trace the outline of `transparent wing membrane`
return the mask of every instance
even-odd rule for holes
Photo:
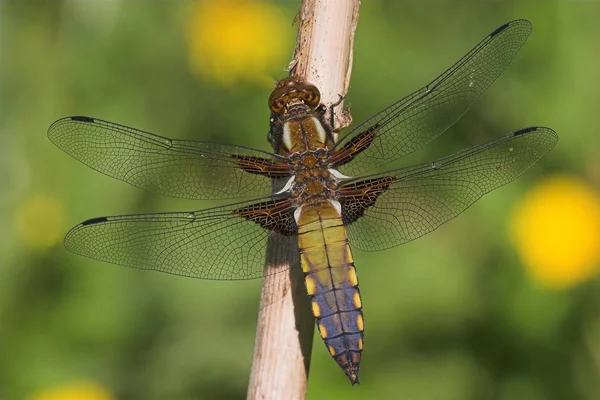
[[[450,68],[430,83],[363,122],[342,138],[335,149],[341,148],[365,131],[374,131],[375,138],[368,147],[354,157],[353,161],[338,168],[344,175],[356,177],[375,170],[416,150],[440,135],[459,119],[485,90],[495,81],[515,56],[531,33],[531,24],[525,20],[516,20],[502,26],[487,36],[468,53]]]
[[[84,222],[76,226],[66,235],[65,245],[71,252],[95,259],[125,266],[158,271],[195,278],[219,280],[251,279],[263,276],[266,244],[269,231],[263,228],[260,223],[246,220],[239,211],[269,209],[269,202],[278,203],[269,199],[260,199],[254,202],[247,202],[197,211],[116,216],[95,218]],[[289,220],[288,216],[293,212],[292,208],[282,206],[272,217],[282,221]]]
[[[485,194],[514,180],[555,146],[558,140],[557,134],[549,128],[537,127],[523,129],[512,134],[465,150],[433,162],[348,181],[342,190],[342,209],[344,219],[350,223],[347,227],[350,244],[362,250],[372,251],[390,248],[418,238],[432,231],[449,220],[457,216]],[[359,193],[368,193],[369,197]]]
[[[48,130],[48,138],[60,148],[81,162],[102,173],[150,191],[181,198],[198,199],[251,198],[271,194],[271,181],[267,176],[249,173],[240,168],[240,161],[245,157],[250,160],[263,160],[268,161],[279,158],[273,154],[243,147],[188,140],[175,140],[103,120],[86,117],[67,117],[54,122]]]

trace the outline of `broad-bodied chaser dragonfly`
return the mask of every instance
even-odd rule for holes
[[[394,169],[393,162],[431,141],[456,122],[508,65],[531,33],[531,23],[518,19],[494,30],[452,67],[424,87],[403,98],[351,130],[336,143],[331,123],[316,86],[293,77],[279,81],[269,99],[271,118],[269,138],[275,152],[208,142],[172,139],[94,118],[77,116],[60,119],[49,127],[48,138],[64,151],[97,171],[153,192],[189,199],[246,199],[237,203],[196,211],[98,217],[78,224],[65,237],[65,246],[74,253],[116,264],[203,279],[230,280],[259,278],[270,272],[263,269],[267,239],[273,232],[297,238],[301,266],[316,323],[327,348],[353,384],[357,383],[363,344],[363,322],[362,303],[351,247],[369,251],[386,249],[414,240],[458,215],[485,194],[517,178],[556,144],[559,136],[547,127],[529,127],[429,163]],[[377,173],[385,165],[389,170]]]

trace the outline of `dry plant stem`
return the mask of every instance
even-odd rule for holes
[[[291,64],[291,74],[317,86],[321,92],[322,103],[328,105],[336,104],[334,111],[335,115],[340,119],[336,125],[337,130],[343,128],[351,122],[349,114],[343,119],[343,104],[340,100],[340,96],[345,96],[349,87],[352,67],[354,38],[358,20],[359,0],[305,0],[299,17],[300,23],[294,59]]]
[[[250,381],[247,399],[301,399],[305,397],[314,330],[314,324],[299,262],[297,238],[273,234],[268,243],[265,269],[269,271],[263,282]],[[294,58],[291,64],[291,74],[316,85],[321,91],[323,104],[330,105],[337,103],[334,115],[342,116],[343,107],[339,96],[345,96],[349,85],[352,59],[352,49],[358,17],[359,0],[304,0],[299,16],[299,30]],[[337,128],[344,125],[351,120],[347,117],[336,121]],[[278,270],[284,272],[272,274]]]

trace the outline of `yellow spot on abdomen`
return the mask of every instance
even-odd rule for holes
[[[301,267],[303,272],[306,273],[310,272],[310,266],[306,257],[302,252],[300,255],[301,265]]]
[[[316,291],[316,286],[315,281],[313,277],[309,275],[308,274],[305,278],[306,287],[308,295],[314,295]]]
[[[335,356],[336,352],[335,354],[335,350],[332,346],[328,346],[328,349],[331,355],[334,356]]]
[[[346,252],[347,262],[349,263],[353,263],[353,259],[351,250],[349,245],[346,245]]]
[[[361,331],[365,330],[364,329],[364,323],[363,318],[361,314],[358,314],[357,317],[356,321],[358,329]]]
[[[358,280],[355,268],[354,267],[350,267],[348,271],[348,275],[347,278],[349,283],[353,286],[357,286],[358,284]]]
[[[362,305],[360,295],[358,292],[355,292],[353,296],[353,304],[357,309],[362,307]]]
[[[321,315],[321,310],[319,305],[317,301],[315,300],[314,299],[311,303],[314,317],[320,317]]]
[[[324,324],[320,323],[318,325],[320,334],[323,339],[327,338],[327,334],[328,334],[327,330]]]
[[[363,350],[363,339],[361,339],[363,338],[359,339],[358,346],[359,350]]]

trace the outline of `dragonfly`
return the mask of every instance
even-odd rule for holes
[[[269,98],[270,124],[268,139],[274,151],[200,141],[173,139],[95,118],[76,116],[59,119],[49,127],[48,136],[53,143],[79,161],[100,172],[152,192],[188,199],[238,199],[231,204],[193,211],[110,216],[89,219],[73,227],[65,236],[65,248],[77,254],[111,263],[196,278],[215,280],[235,280],[261,278],[271,273],[264,265],[267,240],[275,234],[291,237],[297,245],[307,293],[318,330],[329,352],[353,384],[358,383],[364,336],[362,302],[352,248],[368,251],[384,250],[417,239],[460,214],[483,195],[514,180],[554,147],[559,137],[550,127],[529,127],[430,162],[407,167],[398,166],[400,158],[422,147],[452,126],[509,65],[532,31],[528,20],[516,20],[498,27],[444,73],[422,88],[406,96],[340,136],[338,141],[317,86],[292,76],[277,83]]]

